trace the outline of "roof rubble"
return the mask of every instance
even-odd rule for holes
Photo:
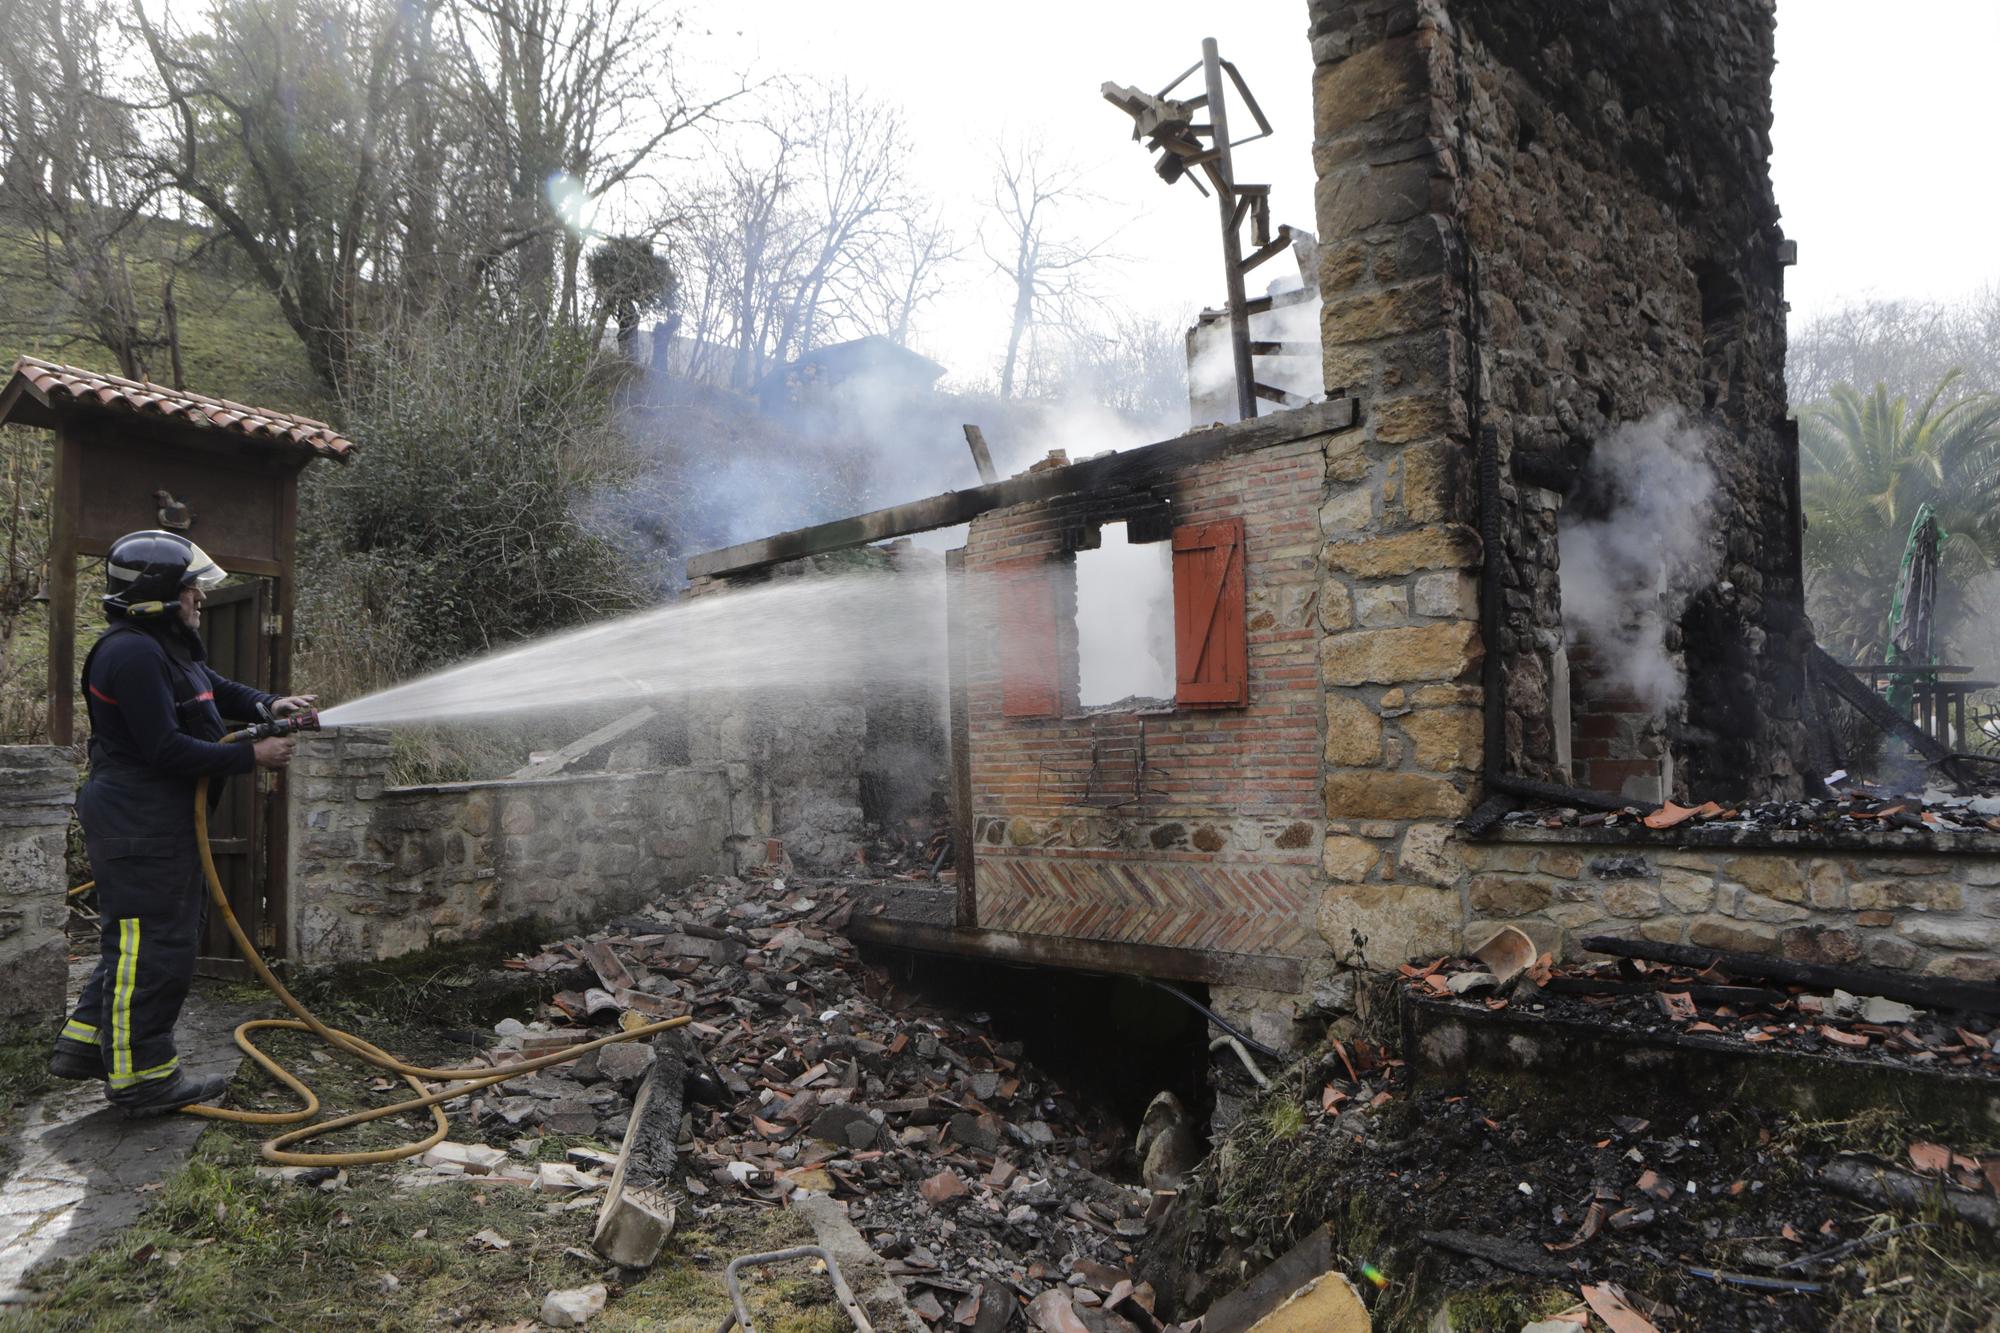
[[[1832,798],[1763,801],[1729,805],[1711,800],[1688,806],[1669,801],[1657,806],[1639,803],[1610,811],[1585,811],[1570,807],[1542,806],[1512,811],[1500,818],[1506,827],[1675,830],[1712,829],[1751,834],[1772,831],[1863,834],[1896,831],[1939,833],[2000,833],[2000,795],[1956,795],[1931,786],[1918,793],[1898,794],[1865,782],[1848,783],[1843,773]]]
[[[1130,1150],[1118,1126],[1078,1105],[1011,1042],[995,1040],[977,1014],[970,1021],[900,1001],[883,973],[864,964],[840,929],[859,905],[844,882],[706,878],[592,934],[562,941],[506,965],[568,983],[536,1022],[502,1021],[490,1060],[501,1065],[584,1040],[625,1012],[649,1019],[689,1015],[696,1058],[690,1064],[678,1186],[695,1218],[727,1208],[782,1206],[799,1190],[832,1194],[881,1257],[916,1313],[941,1328],[1070,1327],[1062,1316],[1089,1311],[1089,1327],[1159,1333],[1151,1290],[1130,1272],[1132,1254],[1172,1195],[1114,1182],[1099,1173]],[[475,1098],[459,1116],[489,1134],[578,1135],[616,1143],[627,1128],[634,1093],[654,1054],[643,1046],[613,1046]]]

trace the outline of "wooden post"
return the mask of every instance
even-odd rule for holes
[[[950,755],[952,774],[952,833],[957,881],[955,922],[963,928],[977,925],[976,897],[974,879],[975,849],[971,783],[969,733],[968,650],[966,639],[964,549],[946,552],[946,596]]]
[[[997,481],[998,477],[987,442],[980,427],[974,424],[967,423],[962,427],[982,483],[989,484]]]
[[[1257,417],[1254,370],[1251,353],[1249,321],[1239,227],[1238,202],[1226,111],[1222,69],[1216,40],[1210,37],[1202,42],[1207,111],[1212,129],[1211,150],[1216,156],[1217,199],[1221,218],[1231,332],[1232,363],[1235,371],[1239,419],[1247,421]]]
[[[47,657],[48,677],[48,733],[51,744],[66,746],[74,741],[76,564],[76,524],[80,498],[80,478],[76,443],[68,426],[63,424],[56,430],[52,484],[53,508],[48,558],[49,636]]]
[[[293,693],[292,658],[296,588],[295,558],[298,522],[298,472],[282,483],[276,561],[283,572],[275,577],[269,604],[277,632],[270,640],[270,690],[282,698]],[[270,951],[274,958],[290,957],[292,914],[289,901],[290,830],[288,774],[283,770],[272,771],[264,818],[265,846],[263,873],[265,919],[270,929]],[[260,634],[267,628],[260,624],[257,629]]]

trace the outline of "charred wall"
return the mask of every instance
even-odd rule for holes
[[[1508,759],[1523,772],[1552,771],[1551,652],[1563,630],[1556,541],[1561,508],[1523,476],[1523,455],[1574,467],[1615,427],[1673,407],[1711,434],[1722,573],[1688,605],[1666,642],[1686,660],[1688,692],[1666,726],[1681,790],[1723,798],[1797,791],[1803,614],[1793,494],[1797,443],[1786,421],[1781,233],[1768,170],[1774,16],[1771,0],[1449,1],[1431,11],[1438,26],[1440,138],[1457,160],[1455,211],[1466,337],[1479,351],[1465,386],[1475,431],[1492,430],[1503,465],[1505,611],[1499,649],[1506,660]],[[1614,761],[1608,736],[1577,736],[1578,759]],[[1579,702],[1592,703],[1592,678],[1579,673]]]

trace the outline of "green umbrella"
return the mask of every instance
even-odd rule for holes
[[[1948,537],[1938,524],[1930,503],[1920,505],[1910,528],[1892,596],[1886,628],[1889,664],[1935,665],[1935,605],[1940,554]],[[1908,676],[1892,676],[1888,701],[1899,710],[1908,712],[1912,691]]]

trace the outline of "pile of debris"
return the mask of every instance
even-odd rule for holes
[[[2000,795],[1956,795],[1934,787],[1917,794],[1898,794],[1862,781],[1847,785],[1846,774],[1835,774],[1829,781],[1837,793],[1831,798],[1758,802],[1732,807],[1713,801],[1684,806],[1670,801],[1656,808],[1633,805],[1610,811],[1584,811],[1569,807],[1540,807],[1513,811],[1503,816],[1503,824],[1550,828],[1645,828],[1658,831],[1687,827],[1712,827],[1745,831],[1861,832],[1899,830],[1935,833],[2000,832]]]
[[[948,820],[941,814],[931,816],[914,816],[889,824],[867,826],[867,841],[858,856],[858,872],[865,876],[912,881],[916,880],[956,882],[956,871],[952,864],[952,833]]]
[[[1623,956],[1603,961],[1558,964],[1547,952],[1537,956],[1525,933],[1506,927],[1471,957],[1402,965],[1404,984],[1434,999],[1452,999],[1494,1011],[1516,1008],[1539,1016],[1607,1022],[1644,1034],[1676,1033],[1814,1053],[1828,1053],[2000,1078],[2000,991],[1993,987],[1850,968],[1825,967],[1674,945],[1588,937],[1584,948]]]
[[[1376,1312],[1439,1312],[1433,1327],[1494,1329],[1777,1330],[1824,1328],[1851,1302],[1873,1310],[1985,1308],[1986,1264],[1970,1275],[1955,1268],[2000,1230],[2000,1160],[1977,1130],[1933,1124],[1904,1107],[1849,1119],[1795,1113],[1712,1079],[1663,1077],[1642,1094],[1600,1069],[1546,1062],[1440,1071],[1445,1029],[1404,1026],[1410,1068],[1390,1051],[1336,1042],[1245,1116],[1188,1185],[1154,1241],[1147,1271],[1182,1274],[1175,1305],[1207,1309],[1211,1327],[1243,1327],[1217,1315],[1257,1296],[1286,1292],[1329,1265],[1326,1241],[1302,1266],[1290,1262],[1322,1223]],[[1992,1014],[1890,1011],[1866,1002],[1688,965],[1631,960],[1600,966],[1560,965],[1512,929],[1476,956],[1405,966],[1400,982],[1423,1007],[1619,1013],[1711,1043],[1781,1025],[1775,1044],[1825,1043],[1843,1060],[1875,1058],[1945,1068],[1952,1076],[1995,1075]],[[1984,1327],[1922,1316],[1867,1327]],[[1265,1262],[1275,1280],[1239,1278]],[[1925,1050],[1867,1028],[1910,1034]]]
[[[1007,1327],[1076,1328],[1078,1307],[1091,1311],[1090,1328],[1156,1333],[1152,1291],[1129,1273],[1131,1255],[1170,1196],[1116,1183],[1101,1173],[1132,1159],[1122,1128],[1092,1115],[982,1024],[899,1002],[883,973],[862,963],[840,930],[856,907],[850,882],[706,879],[590,936],[572,939],[508,964],[563,984],[540,1021],[500,1023],[499,1065],[591,1039],[627,1013],[645,1020],[689,1014],[695,1055],[688,1068],[678,1184],[696,1216],[724,1207],[782,1206],[795,1191],[820,1191],[841,1199],[920,1315],[934,1324],[994,1333]],[[461,1112],[493,1133],[579,1135],[616,1143],[626,1132],[635,1090],[655,1057],[650,1047],[615,1045],[496,1089]]]

